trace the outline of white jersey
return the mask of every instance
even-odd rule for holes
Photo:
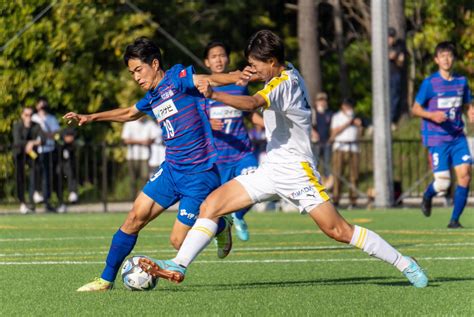
[[[266,101],[267,104],[263,113],[264,123],[266,129],[267,147],[267,157],[266,162],[271,163],[304,162],[313,162],[313,155],[310,142],[311,122],[311,113],[309,100],[303,78],[295,68],[291,64],[287,64],[287,69],[283,71],[279,77],[275,77],[268,82],[262,90],[258,92]]]

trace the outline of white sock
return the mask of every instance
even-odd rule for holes
[[[350,244],[362,250],[370,255],[391,264],[397,268],[401,272],[409,266],[410,262],[399,252],[377,234],[374,232],[362,227],[355,225],[354,228],[354,233],[351,240]]]
[[[203,218],[199,218],[191,229],[188,233],[181,247],[178,252],[177,256],[172,260],[176,263],[182,266],[187,267],[197,256],[210,242],[215,235],[217,231],[218,225],[210,219]]]

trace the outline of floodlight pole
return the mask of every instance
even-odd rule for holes
[[[388,207],[393,205],[393,176],[392,153],[392,142],[390,124],[389,78],[388,43],[388,6],[386,0],[371,0],[372,62],[372,79],[373,105],[372,103],[374,133],[373,134],[373,153],[375,197],[375,205],[379,207]]]

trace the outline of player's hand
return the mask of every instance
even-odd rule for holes
[[[446,113],[442,111],[434,111],[436,112],[431,112],[430,118],[429,119],[434,122],[438,124],[440,124],[446,121],[447,119]]]
[[[91,121],[90,116],[91,115],[87,115],[79,114],[73,112],[69,112],[63,116],[63,119],[67,120],[68,125],[69,124],[72,124],[73,122],[77,122],[78,126],[81,126]]]
[[[223,129],[224,125],[221,120],[217,119],[210,119],[210,122],[212,130],[219,131],[221,131]]]
[[[469,107],[467,112],[468,120],[471,122],[469,123],[474,123],[474,106],[472,105],[470,106]]]
[[[249,66],[248,66],[244,68],[240,75],[240,79],[235,83],[240,86],[244,86],[248,85],[248,81],[249,82],[256,79],[255,71],[253,67]]]
[[[33,151],[35,145],[34,144],[32,141],[28,141],[26,144],[25,149],[25,153],[29,153]]]
[[[213,90],[211,86],[209,81],[206,79],[199,79],[197,83],[197,88],[201,94],[202,94],[207,98],[211,98],[212,96]]]

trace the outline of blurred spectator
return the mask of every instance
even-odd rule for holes
[[[32,116],[32,120],[40,125],[46,140],[42,145],[38,147],[38,154],[39,154],[37,167],[39,167],[39,173],[43,200],[47,212],[57,212],[61,213],[66,212],[66,207],[63,202],[62,183],[62,178],[60,175],[60,164],[58,164],[58,152],[56,148],[55,139],[60,128],[57,120],[53,115],[49,113],[49,105],[47,100],[44,96],[37,99],[36,108],[37,113]],[[50,203],[51,191],[51,183],[53,186],[57,196],[59,206],[56,210]]]
[[[145,116],[140,119],[135,121],[126,122],[123,127],[122,134],[122,140],[127,146],[127,156],[128,166],[131,184],[131,189],[132,199],[135,199],[139,189],[146,183],[150,173],[148,163],[150,156],[150,146],[154,141],[157,136],[157,128],[155,123],[149,120]]]
[[[33,195],[35,183],[35,171],[34,167],[36,158],[38,157],[37,148],[41,144],[42,132],[41,127],[36,123],[32,121],[33,109],[29,107],[25,107],[22,111],[21,116],[21,120],[15,122],[13,126],[13,155],[15,167],[15,171],[17,190],[17,196],[20,202],[20,212],[23,214],[31,213],[35,210],[33,199]],[[25,168],[27,164],[29,167],[29,198],[30,204],[27,205],[24,197],[25,187]]]
[[[266,140],[265,131],[264,127],[262,127],[258,125],[253,125],[251,129],[250,128],[248,132],[251,140],[254,146],[254,154],[257,158],[260,165],[265,158],[266,154],[266,144],[267,144]]]
[[[60,149],[62,168],[62,174],[66,177],[68,190],[69,192],[68,201],[71,203],[77,203],[79,198],[78,193],[78,185],[76,171],[76,129],[69,127],[61,131],[61,139],[62,143]]]
[[[350,99],[344,99],[341,104],[340,109],[332,118],[331,127],[331,134],[330,141],[334,141],[333,148],[333,172],[334,176],[333,197],[334,204],[337,206],[341,197],[341,181],[346,166],[349,166],[350,182],[351,186],[349,195],[350,201],[350,208],[355,206],[357,197],[356,191],[359,171],[358,169],[359,161],[359,147],[358,142],[360,134],[362,130],[362,120],[354,116],[354,102]]]
[[[151,121],[155,126],[156,134],[154,141],[151,145],[151,150],[150,157],[148,162],[150,174],[154,174],[154,171],[158,170],[165,159],[165,153],[166,149],[163,142],[162,137],[162,131],[160,127],[155,122]]]
[[[331,145],[329,141],[330,135],[331,123],[333,112],[328,109],[328,97],[325,92],[321,92],[316,95],[314,106],[315,109],[312,112],[312,129],[311,140],[314,146],[313,151],[319,168],[318,169],[322,174],[323,185],[328,189],[332,188],[333,184],[333,177],[331,174],[331,151],[332,153]]]
[[[404,93],[402,81],[406,56],[406,50],[404,41],[397,38],[396,30],[390,26],[388,33],[389,58],[390,78],[390,95],[391,121],[393,125],[392,128],[397,123],[401,115],[402,103]]]

